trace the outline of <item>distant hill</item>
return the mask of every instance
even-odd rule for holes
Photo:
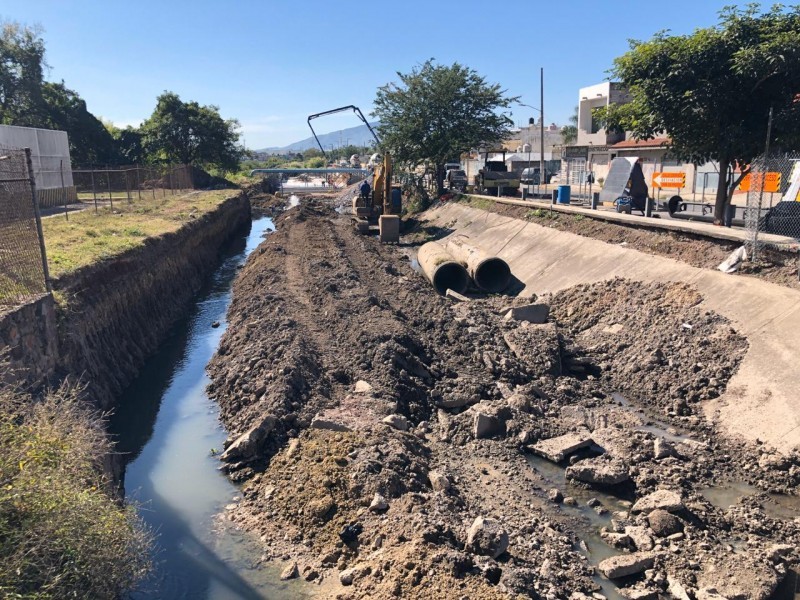
[[[319,140],[327,151],[329,146],[349,145],[364,146],[369,146],[374,145],[375,141],[372,135],[369,131],[365,124],[359,126],[324,134],[318,134]],[[315,138],[312,136],[302,140],[283,147],[273,147],[257,150],[255,151],[273,154],[281,154],[291,152],[301,152],[305,150],[318,147]],[[369,124],[374,128],[380,123],[374,122]]]

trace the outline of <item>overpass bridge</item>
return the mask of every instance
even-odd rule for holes
[[[355,174],[361,176],[367,176],[372,170],[365,168],[341,167],[337,168],[271,168],[253,169],[250,173],[250,177],[259,174],[285,174],[291,177],[303,174],[319,175],[322,176],[330,174]]]

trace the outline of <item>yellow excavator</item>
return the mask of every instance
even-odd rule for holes
[[[400,216],[402,209],[402,196],[400,186],[393,185],[393,173],[392,162],[390,153],[385,151],[381,162],[373,169],[372,176],[371,190],[368,196],[357,194],[353,199],[352,207],[358,231],[367,234],[377,225],[380,242],[393,243],[399,242],[400,222]],[[327,158],[325,151],[310,122],[316,118],[348,110],[352,110],[367,127],[374,138],[379,148],[380,140],[358,107],[349,105],[320,113],[310,115],[307,120],[309,126],[323,154]]]

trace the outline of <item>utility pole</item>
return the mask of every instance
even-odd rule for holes
[[[543,66],[540,69],[540,110],[541,108],[540,117],[540,137],[541,135],[540,144],[540,186],[543,182],[546,186],[547,181],[545,172],[544,161],[544,107],[543,100],[544,96],[543,91]]]

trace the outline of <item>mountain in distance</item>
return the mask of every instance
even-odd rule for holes
[[[371,146],[375,144],[375,140],[366,125],[358,126],[324,134],[318,134],[319,140],[326,151],[332,146],[336,147],[342,145]],[[273,147],[257,150],[255,151],[271,154],[283,154],[293,152],[301,152],[305,150],[313,148],[318,149],[319,147],[313,136],[303,140],[281,147]],[[379,122],[372,122],[369,126],[376,128]]]

